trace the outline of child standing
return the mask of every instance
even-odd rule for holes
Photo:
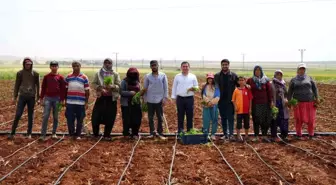
[[[215,86],[214,78],[214,74],[210,73],[206,74],[207,81],[203,88],[202,87],[203,109],[203,132],[207,135],[210,129],[210,122],[212,123],[211,138],[212,140],[216,140],[215,133],[217,132],[218,120],[218,113],[217,106],[219,99],[220,93],[219,88]]]
[[[53,139],[57,139],[56,130],[58,126],[58,109],[60,105],[64,106],[65,90],[65,80],[63,76],[58,73],[58,69],[59,67],[58,62],[54,61],[53,60],[50,64],[50,66],[51,72],[48,74],[44,76],[42,83],[40,99],[41,103],[42,101],[42,106],[44,106],[42,126],[40,140],[44,141],[45,139],[48,125],[48,121],[50,114],[51,109],[53,109],[53,124],[52,137]]]
[[[240,133],[240,129],[242,129],[242,122],[244,121],[245,136],[244,139],[246,142],[248,139],[248,134],[250,126],[249,122],[250,120],[250,114],[251,110],[252,100],[253,97],[251,92],[246,86],[246,80],[244,77],[240,76],[238,78],[239,87],[235,89],[232,97],[232,101],[234,105],[236,114],[237,124],[236,128],[237,130],[237,140],[240,140],[241,136]]]

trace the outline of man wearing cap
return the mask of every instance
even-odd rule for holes
[[[156,60],[152,60],[151,62],[150,60],[150,67],[152,71],[153,72],[146,75],[145,74],[144,81],[144,89],[145,93],[144,95],[144,99],[147,103],[148,107],[148,117],[150,130],[150,134],[149,138],[153,138],[154,134],[155,127],[154,126],[154,116],[155,112],[158,120],[157,132],[160,139],[166,139],[163,135],[163,107],[166,102],[167,102],[168,98],[168,82],[167,77],[165,73],[159,72],[159,66],[157,61]]]
[[[116,118],[117,110],[117,101],[120,96],[119,89],[120,91],[120,85],[121,81],[118,73],[113,71],[112,66],[113,66],[113,62],[110,58],[106,58],[103,63],[103,67],[96,73],[92,82],[92,85],[96,92],[97,98],[93,110],[91,119],[93,132],[94,136],[97,137],[99,136],[99,128],[100,124],[105,124],[104,133],[104,140],[111,140],[111,132]]]
[[[178,120],[178,132],[179,134],[183,132],[184,132],[184,120],[186,114],[187,124],[187,131],[189,131],[193,128],[194,106],[194,95],[196,90],[197,92],[199,88],[197,79],[196,75],[193,74],[189,72],[190,66],[189,62],[185,61],[181,63],[181,69],[182,73],[177,74],[174,79],[173,83],[172,92],[172,96],[171,94],[172,99],[176,101]]]
[[[53,139],[57,139],[56,131],[58,126],[58,120],[59,108],[60,106],[64,106],[65,95],[66,91],[65,85],[65,81],[64,77],[60,74],[58,72],[59,65],[57,61],[51,61],[50,64],[50,68],[51,72],[44,76],[42,83],[41,90],[41,94],[40,99],[42,103],[42,106],[44,106],[42,123],[41,134],[40,140],[44,141],[45,139],[48,127],[48,122],[50,115],[51,108],[53,111],[53,120],[52,137]]]
[[[215,82],[218,87],[219,87],[220,91],[220,99],[218,104],[222,125],[224,137],[223,135],[222,139],[227,139],[234,140],[233,134],[234,128],[234,106],[232,100],[232,96],[235,89],[238,85],[238,79],[237,74],[229,70],[230,62],[228,59],[222,59],[221,64],[222,70],[219,72],[215,74]],[[228,132],[228,126],[229,128],[229,135]]]
[[[302,128],[304,122],[308,125],[308,133],[310,138],[314,137],[314,132],[316,113],[316,108],[320,102],[318,93],[318,89],[316,84],[312,78],[306,74],[307,67],[305,63],[300,63],[297,68],[297,76],[291,79],[288,91],[288,101],[294,98],[298,101],[298,104],[294,106],[294,115],[296,126],[296,134],[298,139],[301,139],[302,135]]]
[[[39,73],[33,70],[33,62],[30,58],[26,57],[23,61],[23,69],[18,72],[17,71],[14,89],[14,95],[13,104],[17,106],[16,108],[16,112],[12,128],[11,134],[9,135],[9,139],[13,139],[15,134],[18,123],[23,113],[25,107],[27,104],[28,116],[28,122],[27,137],[31,139],[32,128],[33,126],[34,108],[36,100],[39,100]]]

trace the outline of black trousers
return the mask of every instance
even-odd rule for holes
[[[128,135],[134,136],[138,136],[140,127],[141,125],[142,118],[142,114],[141,105],[139,104],[133,104],[135,105],[123,106],[121,107],[122,111],[123,129],[123,135],[126,136],[130,136]],[[129,131],[131,128],[131,133],[129,133]],[[129,104],[131,104],[130,102]]]
[[[187,124],[187,131],[188,131],[193,128],[194,107],[194,97],[192,96],[185,97],[177,96],[176,103],[177,107],[178,121],[178,133],[180,133],[184,131],[184,118],[186,114]]]
[[[17,104],[15,117],[13,122],[11,134],[13,135],[16,133],[16,129],[24,111],[25,106],[27,105],[28,115],[28,125],[27,134],[31,134],[32,133],[33,121],[34,113],[35,101],[35,97],[19,96]]]
[[[110,137],[111,135],[112,128],[113,128],[116,117],[117,109],[117,101],[112,101],[112,97],[110,96],[103,96],[101,97],[96,99],[91,118],[93,134],[96,136],[99,136],[99,128],[100,124],[104,124],[105,125],[104,132],[104,137]]]
[[[154,122],[154,118],[155,112],[158,119],[157,132],[160,135],[162,135],[163,131],[163,111],[162,102],[158,103],[147,103],[148,109],[148,117],[149,121],[150,133],[152,135],[154,135],[155,126]]]

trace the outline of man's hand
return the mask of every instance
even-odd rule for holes
[[[136,93],[135,91],[130,91],[130,92],[133,97]]]
[[[248,87],[246,88],[251,89],[251,86],[248,84],[246,84],[245,87]]]
[[[85,110],[88,110],[88,102],[85,102]]]
[[[60,102],[63,107],[65,106],[65,100],[64,100]]]
[[[40,103],[40,99],[39,98],[36,102],[37,105],[40,105],[41,101]]]

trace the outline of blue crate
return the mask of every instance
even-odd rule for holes
[[[181,138],[182,142],[184,145],[195,144],[204,144],[208,142],[208,138],[206,134],[198,134],[194,135],[183,135]]]

